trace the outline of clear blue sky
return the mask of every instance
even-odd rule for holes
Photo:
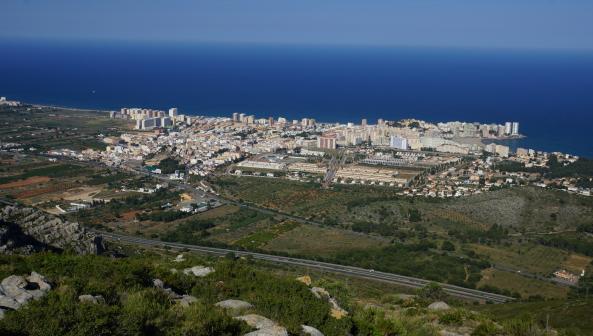
[[[0,0],[0,37],[19,38],[99,39],[151,40],[272,43],[425,46],[485,47],[504,48],[593,49],[593,0],[329,0],[68,0]]]

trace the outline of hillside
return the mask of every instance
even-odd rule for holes
[[[252,261],[230,257],[214,259],[187,255],[176,257],[172,254],[138,251],[137,255],[118,259],[102,256],[84,256],[44,253],[27,256],[0,256],[0,279],[15,274],[27,274],[34,270],[43,275],[52,287],[46,295],[15,311],[6,311],[4,319],[0,320],[0,333],[14,335],[282,335],[290,334],[329,335],[453,335],[461,334],[482,335],[528,335],[546,335],[536,320],[527,319],[506,319],[496,323],[485,315],[473,311],[472,307],[447,299],[437,287],[424,289],[416,296],[382,293],[380,301],[370,305],[364,295],[356,297],[352,295],[356,286],[345,284],[335,279],[313,276],[312,283],[307,275],[297,280],[293,274],[268,268]],[[453,307],[434,301],[448,300]]]

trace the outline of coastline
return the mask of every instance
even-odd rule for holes
[[[523,134],[514,136],[509,136],[493,138],[465,137],[461,137],[451,138],[451,140],[464,144],[484,147],[488,144],[492,143],[496,143],[508,146],[513,151],[520,147],[533,149],[538,151],[547,152],[560,152],[587,158],[589,157],[593,157],[593,154],[583,153],[569,149],[551,148],[542,144],[534,144],[533,142],[542,137],[529,137]],[[82,111],[100,114],[101,113],[107,114],[113,111],[118,111],[114,109],[96,108],[82,108],[70,106],[48,104],[36,103],[32,103],[21,101],[21,104],[39,108],[50,108],[61,109],[71,111]],[[216,117],[221,115],[213,114],[202,114],[188,113],[188,115],[195,116],[199,116]],[[527,144],[523,142],[527,140]]]

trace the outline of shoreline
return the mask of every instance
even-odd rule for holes
[[[469,145],[477,145],[484,148],[487,144],[494,143],[500,143],[509,146],[512,150],[516,150],[518,144],[512,144],[513,141],[522,141],[528,139],[527,135],[522,134],[515,136],[509,136],[497,138],[462,137],[451,138],[450,140]],[[81,111],[100,114],[103,113],[107,114],[113,111],[117,112],[118,110],[98,108],[83,108],[57,105],[30,103],[21,101],[22,106],[29,106],[39,108],[44,108],[61,109],[69,111]],[[558,151],[564,153],[574,153],[573,151],[567,150],[556,150],[544,149],[538,146],[535,147],[527,145],[527,147],[544,152],[553,152]],[[224,117],[217,115],[209,115],[187,114],[193,116],[218,117]],[[570,154],[582,157],[591,157],[586,154]],[[336,122],[322,122],[330,124]],[[338,122],[342,124],[346,122]]]

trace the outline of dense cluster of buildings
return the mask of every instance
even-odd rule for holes
[[[19,106],[22,104],[18,101],[9,100],[5,97],[0,97],[0,106],[9,106],[14,107]]]
[[[110,111],[110,118],[119,118],[133,120],[137,122],[135,128],[139,130],[151,130],[161,128],[169,128],[173,126],[177,123],[183,123],[190,125],[192,121],[192,117],[180,114],[178,114],[178,109],[174,107],[166,111],[142,108],[121,108],[120,112],[114,111]]]
[[[109,165],[127,165],[131,166],[152,165],[167,157],[178,159],[187,169],[174,178],[183,178],[193,175],[205,176],[216,171],[218,167],[236,163],[227,173],[289,178],[306,181],[327,181],[331,183],[362,184],[402,187],[402,194],[413,196],[444,197],[464,196],[504,187],[529,183],[540,186],[560,185],[568,191],[587,195],[591,191],[576,187],[576,181],[569,179],[547,180],[535,173],[502,172],[497,169],[497,163],[504,160],[516,161],[527,167],[546,166],[548,153],[519,148],[514,154],[507,146],[495,143],[484,145],[481,141],[519,135],[519,123],[508,122],[501,125],[456,122],[434,123],[411,119],[394,122],[380,119],[374,125],[363,119],[360,124],[320,123],[310,118],[289,121],[284,118],[259,118],[241,113],[233,113],[231,117],[190,117],[179,115],[175,107],[166,111],[134,108],[126,108],[111,113],[111,117],[136,120],[137,131],[103,139],[107,148],[103,151],[87,150],[82,152],[62,151],[63,155],[86,160],[99,160]],[[346,163],[335,160],[336,154],[356,158]],[[283,153],[287,160],[275,158],[276,153]],[[567,160],[576,160],[576,156],[563,156]]]

